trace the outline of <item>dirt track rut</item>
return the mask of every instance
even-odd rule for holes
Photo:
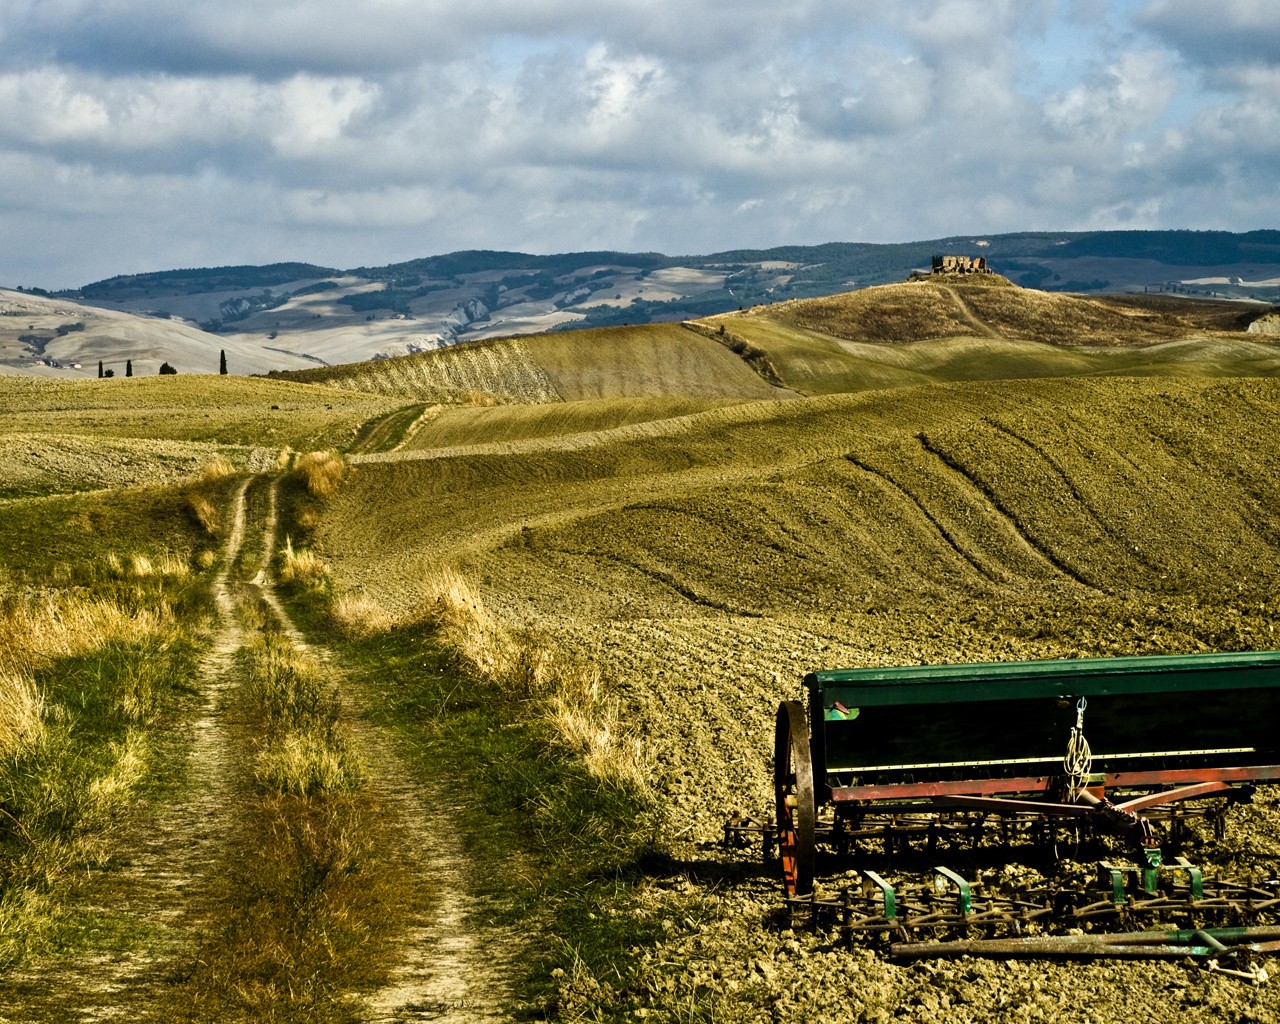
[[[0,1020],[100,1022],[142,1017],[157,997],[164,1006],[173,966],[206,941],[218,910],[208,898],[234,839],[238,804],[243,803],[243,741],[228,719],[229,697],[242,682],[243,669],[235,656],[250,638],[238,615],[243,602],[263,601],[295,644],[322,664],[340,692],[345,720],[367,774],[370,803],[390,810],[394,819],[387,830],[401,858],[422,876],[423,906],[400,909],[408,923],[396,941],[389,981],[380,990],[348,993],[345,999],[368,1024],[417,1021],[476,1024],[504,1020],[506,943],[498,931],[478,923],[477,903],[468,892],[473,869],[450,828],[455,814],[441,788],[424,784],[398,752],[394,737],[364,718],[360,698],[344,681],[340,661],[330,649],[306,641],[277,597],[270,569],[277,536],[275,481],[266,484],[266,513],[261,522],[251,523],[249,494],[269,479],[260,475],[245,479],[235,491],[220,570],[211,585],[217,614],[212,640],[199,665],[199,703],[182,738],[174,740],[177,755],[186,759],[180,787],[144,804],[119,835],[120,866],[90,891],[84,913],[131,919],[147,936],[122,948],[73,957],[10,976],[0,993]],[[239,579],[243,550],[260,542],[260,567],[252,580]]]
[[[454,1024],[482,1024],[504,1020],[501,1008],[507,995],[503,977],[512,960],[508,944],[498,931],[477,921],[477,901],[467,893],[473,867],[457,843],[452,824],[456,814],[441,786],[423,786],[397,752],[393,738],[364,719],[359,700],[349,689],[339,688],[343,711],[368,774],[370,793],[395,811],[403,839],[415,852],[416,863],[431,877],[431,905],[428,913],[417,915],[399,942],[398,959],[389,984],[379,990],[359,997],[370,1022],[427,1020]],[[294,645],[327,666],[331,676],[340,681],[341,672],[331,651],[306,640],[279,599],[270,571],[262,570],[254,580],[262,598]],[[278,493],[275,483],[269,488],[267,513],[263,528],[263,566],[271,566],[278,528]]]

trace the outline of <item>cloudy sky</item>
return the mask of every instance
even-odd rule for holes
[[[613,0],[0,0],[0,285],[72,287],[115,274],[181,267],[302,260],[340,267],[380,264],[465,248],[501,248],[543,253],[600,248],[688,253],[823,241],[896,241],[1021,230],[1166,227],[1250,229],[1280,224],[1280,19],[1268,0]]]

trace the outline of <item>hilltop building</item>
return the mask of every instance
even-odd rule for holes
[[[985,257],[980,256],[952,255],[935,255],[932,259],[932,274],[987,274],[992,272],[988,266]]]

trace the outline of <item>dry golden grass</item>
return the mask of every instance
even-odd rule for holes
[[[661,323],[479,341],[394,359],[281,374],[285,378],[426,402],[475,405],[489,402],[535,404],[594,399],[667,396],[755,398],[776,398],[778,393],[739,358],[724,347],[675,323]]]
[[[758,317],[856,342],[898,343],[957,337],[986,337],[1029,340],[1059,346],[1147,345],[1187,334],[1191,323],[1179,317],[1084,296],[1020,288],[997,276],[961,278],[942,277],[882,286],[813,299],[795,300],[753,310],[746,317]],[[720,319],[732,326],[734,317]]]
[[[191,482],[197,486],[202,486],[221,482],[234,475],[236,470],[232,463],[223,456],[216,456],[202,467],[192,478]]]
[[[33,680],[24,675],[0,672],[0,757],[7,758],[24,746],[38,739],[43,727],[44,701]]]
[[[130,643],[171,630],[174,620],[172,610],[162,599],[153,609],[130,611],[107,599],[84,597],[73,594],[33,595],[8,603],[0,612],[0,673],[17,674],[27,673],[56,659],[82,654],[114,641]]]
[[[217,499],[226,481],[236,474],[235,467],[225,457],[217,456],[203,466],[186,481],[183,493],[189,507],[202,528],[211,536],[217,536],[221,523]]]
[[[142,580],[153,577],[178,581],[187,579],[193,574],[189,559],[175,552],[167,551],[153,557],[137,551],[122,557],[119,553],[111,551],[104,558],[108,574],[113,578]],[[202,552],[202,567],[207,568],[216,557],[216,552]]]
[[[400,449],[407,451],[498,442],[519,442],[548,437],[580,435],[682,417],[739,403],[739,398],[646,398],[602,399],[538,405],[507,405],[500,408],[450,408],[440,411],[409,438]]]
[[[282,582],[312,587],[322,587],[329,579],[329,571],[323,559],[311,549],[294,549],[291,537],[287,537],[284,548],[281,553],[281,564],[279,577]]]
[[[423,623],[436,628],[442,640],[453,653],[461,668],[482,677],[497,680],[508,679],[517,660],[517,648],[509,633],[488,610],[467,579],[452,569],[444,569],[427,583],[425,601],[409,619],[409,624]]]
[[[327,681],[322,667],[277,631],[263,632],[249,649],[251,676],[250,696],[265,727],[265,736],[255,757],[254,770],[257,783],[273,793],[298,796],[358,789],[364,780],[363,770],[349,745],[339,723],[341,709],[336,689]]]
[[[334,494],[350,472],[349,463],[334,450],[308,452],[299,456],[295,464],[295,470],[303,480],[309,494],[314,497],[325,498]]]
[[[446,569],[432,581],[427,602],[412,620],[435,626],[443,643],[453,651],[463,669],[511,689],[522,698],[540,701],[557,744],[578,759],[598,783],[644,792],[650,787],[651,770],[639,740],[625,732],[616,703],[604,695],[597,668],[568,659],[562,650],[548,646],[533,634],[513,634],[487,609],[475,588],[458,572]]]
[[[113,763],[110,770],[99,775],[91,783],[89,789],[89,809],[105,816],[110,814],[125,802],[147,775],[147,743],[143,735],[135,729],[129,729],[123,741],[110,743]]]
[[[558,743],[570,753],[580,759],[592,777],[604,783],[620,785],[637,792],[645,792],[651,786],[652,766],[639,739],[626,731],[617,701],[604,696],[598,668],[574,666],[557,674],[555,691],[550,698],[548,716]]]
[[[0,434],[28,432],[36,421],[42,431],[64,435],[206,442],[221,445],[235,444],[276,449],[286,445],[302,451],[340,444],[362,421],[394,410],[400,403],[370,394],[247,377],[185,374],[177,376],[132,378],[126,386],[123,380],[56,380],[0,376]]]
[[[394,624],[394,617],[376,600],[364,594],[345,594],[335,599],[330,608],[330,616],[344,635],[356,639],[364,639],[390,630]]]
[[[255,757],[254,772],[256,781],[267,790],[285,795],[303,796],[323,792],[337,792],[358,787],[360,775],[354,772],[350,754],[343,748],[337,748],[330,737],[306,731],[293,731],[285,734],[277,741],[261,749]]]

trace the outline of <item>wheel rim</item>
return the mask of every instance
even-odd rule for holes
[[[808,733],[803,706],[795,700],[781,703],[778,710],[775,737],[775,777],[776,815],[779,849],[782,863],[784,888],[789,896],[807,896],[813,889],[815,850],[814,840],[815,814],[813,775]]]

